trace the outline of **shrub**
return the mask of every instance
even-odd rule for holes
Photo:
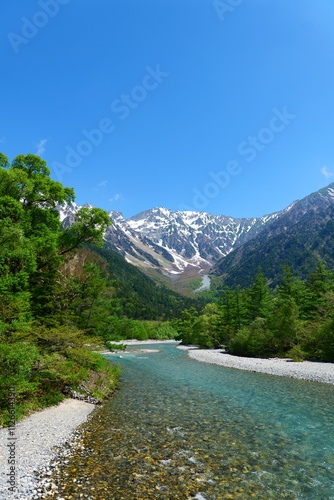
[[[153,339],[169,339],[171,340],[176,338],[177,332],[170,324],[160,324],[155,328],[150,336]]]
[[[36,373],[39,362],[41,358],[39,351],[35,346],[17,343],[11,344],[0,344],[0,364],[1,368],[0,383],[0,407],[1,411],[0,418],[0,423],[7,424],[9,420],[9,392],[11,391],[15,396],[15,403],[16,419],[21,418],[26,402],[34,397],[39,388],[39,382]]]
[[[3,396],[3,392],[9,389],[10,387],[14,387],[17,395],[36,389],[36,384],[34,379],[36,367],[41,357],[37,347],[21,343],[14,343],[12,344],[0,344],[0,364],[1,368],[0,385],[1,396]]]
[[[323,324],[317,329],[316,334],[316,338],[318,355],[318,359],[322,361],[329,362],[334,362],[334,318],[332,318]]]
[[[287,357],[292,358],[293,361],[302,361],[307,357],[307,353],[303,350],[301,346],[297,345],[295,345],[286,353]]]
[[[115,344],[108,341],[107,342],[106,340],[105,345],[111,352],[115,351],[122,350],[122,351],[126,349],[126,344]]]
[[[240,329],[227,343],[227,349],[230,353],[242,356],[257,357],[266,357],[276,353],[276,343],[274,335],[268,328],[266,319],[262,318],[256,318],[249,327]]]
[[[31,330],[29,339],[46,352],[63,352],[70,348],[80,347],[92,340],[92,339],[84,335],[84,332],[74,327],[63,325],[51,328],[47,326],[37,325]]]

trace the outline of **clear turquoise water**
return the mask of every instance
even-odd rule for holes
[[[109,355],[110,359],[124,366],[121,388],[114,397],[97,412],[88,425],[82,440],[82,446],[61,469],[57,479],[61,497],[65,499],[82,498],[92,500],[138,500],[155,499],[159,500],[286,499],[334,500],[334,418],[333,414],[334,386],[236,370],[191,360],[186,352],[175,348],[174,344],[131,346],[131,354]],[[140,347],[162,350],[155,353],[133,352]]]
[[[123,387],[111,405],[111,414],[117,409],[129,415],[131,424],[135,421],[143,433],[151,432],[155,428],[161,440],[159,422],[163,423],[166,434],[178,436],[178,451],[184,453],[188,460],[192,458],[201,464],[202,478],[201,495],[205,498],[213,498],[225,491],[236,494],[238,488],[262,498],[334,499],[334,416],[333,412],[334,386],[236,370],[191,360],[185,352],[170,344],[159,344],[160,353],[124,355],[116,360],[125,368],[123,372]],[[141,347],[157,349],[157,344]]]

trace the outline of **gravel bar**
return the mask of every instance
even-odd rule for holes
[[[276,358],[265,359],[241,357],[227,354],[224,350],[206,349],[194,349],[194,347],[180,346],[178,348],[187,349],[190,357],[199,361],[220,365],[226,367],[280,376],[284,376],[311,381],[334,384],[334,363],[313,362],[309,361],[297,362],[288,359]]]
[[[0,428],[0,500],[34,500],[43,497],[42,489],[34,473],[45,471],[51,477],[50,461],[56,459],[59,453],[59,448],[74,440],[75,436],[74,432],[78,426],[86,421],[89,415],[94,410],[95,405],[83,401],[72,399],[66,399],[57,405],[32,414],[16,424],[14,432],[17,441],[9,441],[9,428]],[[7,481],[9,480],[10,467],[8,463],[10,451],[8,444],[15,442],[15,450],[12,446],[13,455],[15,459],[15,483],[17,488],[13,493],[9,489],[10,485]]]
[[[132,345],[141,345],[152,344],[171,343],[176,343],[180,341],[170,340],[163,340],[155,339],[141,340],[133,339],[129,339],[127,340],[117,341],[113,341],[112,344],[119,345],[119,344]]]

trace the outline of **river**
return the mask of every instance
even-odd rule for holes
[[[209,275],[203,275],[202,278],[202,282],[200,286],[195,291],[194,289],[194,293],[202,292],[203,291],[210,290],[211,279]]]
[[[334,419],[333,412],[334,386],[242,371],[199,362],[189,358],[186,351],[176,349],[176,344],[153,344],[142,346],[131,346],[129,354],[108,356],[124,367],[120,389],[110,401],[97,411],[85,427],[81,448],[63,464],[57,477],[60,487],[59,498],[107,499],[143,500],[148,499],[174,500],[266,499],[298,499],[327,500],[334,499]],[[160,352],[143,352],[142,349],[160,349]]]

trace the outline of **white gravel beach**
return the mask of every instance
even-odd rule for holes
[[[35,477],[34,472],[47,468],[51,460],[57,457],[57,450],[53,448],[61,446],[75,437],[73,433],[79,425],[85,422],[90,414],[94,409],[96,405],[73,399],[66,399],[58,405],[37,412],[17,423],[15,427],[15,450],[12,446],[12,456],[15,460],[15,482],[17,486],[17,491],[13,493],[9,490],[8,475],[11,471],[8,462],[10,450],[7,443],[14,443],[9,440],[9,428],[0,428],[0,500],[29,500],[42,498],[42,492],[37,490],[41,488]]]
[[[236,369],[269,374],[325,383],[334,384],[334,363],[312,362],[310,361],[296,362],[290,360],[278,358],[265,359],[241,357],[227,354],[224,350],[208,349],[198,349],[193,346],[177,346],[179,348],[188,350],[188,355],[197,361],[210,363]]]

